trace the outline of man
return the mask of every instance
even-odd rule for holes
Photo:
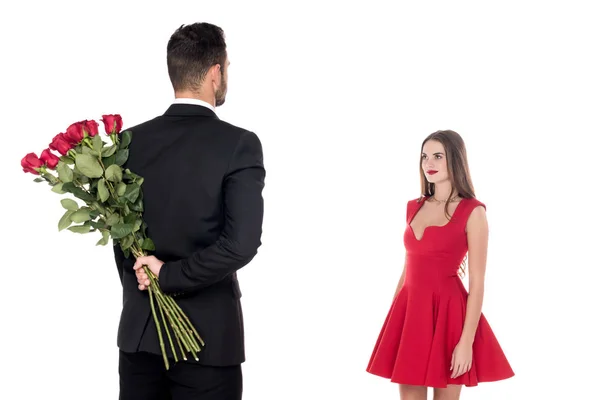
[[[168,72],[175,91],[175,102],[160,116],[129,129],[133,137],[126,167],[143,177],[144,214],[148,235],[154,242],[156,250],[149,257],[125,258],[119,246],[115,246],[115,257],[123,287],[123,308],[118,332],[120,388],[120,400],[196,399],[201,400],[236,400],[242,398],[242,378],[241,365],[245,360],[243,323],[239,288],[236,272],[252,260],[261,244],[263,209],[262,193],[265,175],[261,143],[255,134],[222,121],[215,114],[215,108],[224,103],[227,90],[227,70],[229,63],[223,31],[218,27],[204,22],[177,28],[167,45]],[[141,265],[146,265],[158,278],[158,284],[165,293],[172,295],[197,329],[205,343],[197,363],[188,352],[188,361],[170,362],[170,370],[166,370],[161,354],[156,327],[152,317],[147,289],[150,283]],[[167,344],[168,355],[173,356]]]

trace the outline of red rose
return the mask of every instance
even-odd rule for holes
[[[44,162],[39,159],[36,155],[35,153],[29,153],[22,159],[21,164],[23,171],[27,173],[28,172],[34,174],[39,175],[39,172],[34,169],[37,168],[41,168],[44,164]]]
[[[78,144],[83,140],[84,136],[84,122],[80,121],[72,124],[67,128],[65,135],[65,139],[70,143],[74,145]]]
[[[46,149],[41,152],[40,160],[45,163],[48,168],[53,169],[58,165],[59,159],[57,156],[50,152],[50,149]]]
[[[123,125],[122,118],[119,114],[112,114],[108,115],[103,115],[101,120],[104,124],[106,133],[108,135],[115,133],[118,134],[121,130]]]
[[[92,120],[86,120],[85,122],[84,120],[85,126],[85,131],[87,132],[88,136],[93,137],[97,135],[98,133],[98,128],[99,124],[96,121]]]
[[[58,133],[53,139],[49,146],[50,149],[57,151],[62,155],[66,155],[70,149],[72,149],[73,146],[65,136],[65,133]]]

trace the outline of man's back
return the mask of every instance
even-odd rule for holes
[[[265,174],[260,141],[255,134],[219,120],[213,111],[201,105],[189,104],[173,104],[164,115],[129,129],[133,133],[128,162],[125,167],[143,177],[144,220],[147,224],[147,234],[154,242],[156,250],[150,253],[165,262],[159,274],[159,284],[165,293],[174,295],[177,302],[188,316],[206,343],[206,347],[199,353],[200,363],[208,365],[235,365],[244,361],[243,321],[239,299],[241,295],[235,272],[253,259],[260,244],[263,209],[262,192]],[[133,268],[134,258],[125,259],[119,247],[115,247],[115,256],[123,284],[124,302],[119,331],[118,344],[121,350],[128,352],[143,351],[160,354],[155,324],[150,314],[148,291],[140,291]]]

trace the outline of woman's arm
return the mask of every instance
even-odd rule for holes
[[[472,348],[481,313],[484,293],[484,278],[487,258],[488,236],[488,228],[486,215],[484,207],[478,206],[473,211],[469,217],[467,224],[468,253],[469,283],[469,293],[467,301],[465,321],[460,339],[453,353],[451,363],[451,378],[455,378],[465,373],[471,369],[472,365]]]
[[[479,206],[474,209],[469,218],[467,224],[468,254],[469,282],[469,294],[467,303],[466,318],[460,340],[472,345],[481,314],[484,294],[484,281],[487,257],[488,239],[488,227],[486,215],[484,207]]]

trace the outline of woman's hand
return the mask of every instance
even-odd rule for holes
[[[454,379],[462,375],[471,369],[472,365],[472,345],[466,342],[461,340],[456,346],[453,352],[452,357],[450,369],[452,371],[451,378]]]

